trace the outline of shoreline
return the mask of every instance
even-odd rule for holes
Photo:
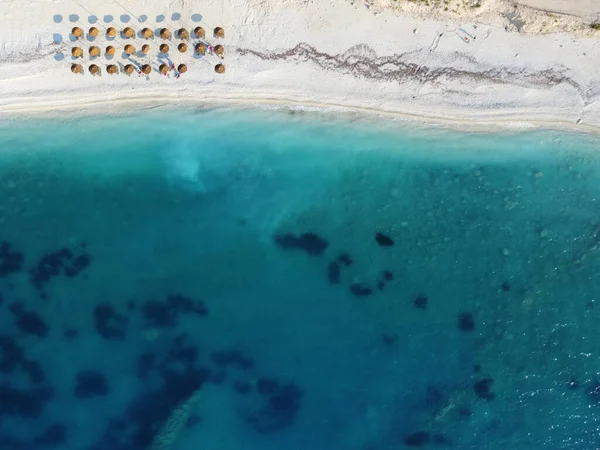
[[[471,132],[489,132],[539,130],[562,131],[600,136],[600,125],[562,120],[550,114],[531,111],[503,111],[485,110],[471,114],[463,119],[452,118],[462,111],[445,111],[446,114],[409,113],[396,109],[390,110],[357,105],[315,100],[267,96],[261,97],[225,97],[201,95],[195,98],[188,97],[184,99],[177,95],[150,96],[147,92],[136,96],[108,98],[99,95],[82,98],[72,99],[67,103],[56,105],[56,99],[49,99],[45,102],[17,104],[11,108],[0,110],[0,118],[15,119],[27,117],[47,118],[76,113],[88,116],[130,112],[134,114],[150,109],[171,108],[179,106],[192,108],[201,107],[211,108],[218,107],[228,107],[236,109],[262,109],[266,108],[297,110],[311,114],[356,114],[369,119],[378,117],[433,126],[444,126],[458,131]],[[128,110],[128,106],[136,107],[136,111]]]
[[[208,4],[192,1],[172,11],[185,19],[165,23],[170,27],[203,25],[210,33],[214,24],[225,27],[225,39],[208,38],[211,44],[220,43],[226,48],[224,61],[213,55],[198,56],[193,52],[177,52],[178,38],[169,41],[173,63],[185,63],[189,70],[179,79],[153,72],[147,77],[107,74],[107,64],[148,63],[155,70],[166,58],[157,48],[165,40],[135,38],[130,41],[137,48],[149,42],[153,50],[146,56],[87,57],[87,46],[125,45],[125,40],[109,41],[102,32],[98,39],[76,40],[69,34],[72,26],[124,27],[126,23],[140,30],[166,11],[152,0],[130,0],[129,12],[144,13],[148,21],[121,13],[118,6],[91,0],[84,10],[71,3],[44,4],[28,14],[17,0],[6,0],[8,14],[0,20],[0,117],[76,112],[119,111],[130,106],[153,108],[169,105],[301,108],[360,114],[445,126],[463,130],[493,130],[538,128],[600,134],[600,74],[595,66],[600,57],[600,38],[563,33],[530,35],[503,28],[503,17],[485,22],[492,12],[511,5],[507,0],[487,0],[479,23],[473,9],[448,21],[389,10],[378,12],[349,0],[331,0],[327,3],[291,4],[285,0],[249,0],[243,4],[228,0]],[[83,59],[71,59],[71,48],[79,45],[85,50]],[[72,62],[82,63],[85,74],[73,75],[69,69]],[[88,64],[99,64],[102,76],[89,75]],[[223,62],[227,68],[224,74],[215,74],[214,65]],[[462,30],[474,39],[466,43],[461,37]]]

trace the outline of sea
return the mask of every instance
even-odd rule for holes
[[[249,109],[179,107],[45,117],[4,118],[0,124],[0,450],[223,450],[578,449],[600,449],[600,137],[536,128],[466,131],[387,118],[294,109]]]

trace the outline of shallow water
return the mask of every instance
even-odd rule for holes
[[[128,116],[15,121],[0,125],[0,239],[11,244],[0,248],[0,449],[141,449],[152,448],[233,450],[242,449],[395,449],[402,448],[515,449],[600,448],[600,373],[597,305],[600,233],[600,141],[593,137],[548,131],[465,133],[395,122],[376,123],[356,118],[273,111],[216,109],[145,112]],[[171,415],[169,439],[157,441]]]

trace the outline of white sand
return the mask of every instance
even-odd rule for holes
[[[115,110],[134,101],[154,106],[183,101],[330,105],[409,116],[476,123],[542,123],[590,130],[600,127],[600,32],[582,31],[571,33],[535,35],[516,32],[502,11],[514,10],[505,0],[484,0],[483,6],[437,20],[424,18],[423,12],[399,12],[407,0],[369,6],[352,0],[211,0],[203,1],[175,0],[169,3],[152,0],[129,0],[43,1],[3,0],[0,18],[0,112],[12,114],[73,109],[90,112],[101,104]],[[103,32],[108,25],[123,29],[122,15],[132,16],[129,25],[139,32],[138,16],[149,16],[145,24],[154,29],[165,23],[169,28],[203,26],[210,35],[216,25],[224,27],[227,36],[219,42],[210,36],[208,42],[224,44],[226,73],[218,76],[213,67],[220,61],[215,55],[196,59],[190,50],[184,56],[175,50],[178,40],[172,39],[170,58],[176,64],[185,62],[190,69],[179,79],[164,77],[155,72],[146,77],[107,74],[105,55],[95,61],[103,68],[102,76],[72,75],[69,31],[76,25],[88,30],[90,15],[97,15],[101,37],[94,43],[103,49],[108,45]],[[454,32],[462,27],[477,38],[465,44]],[[135,59],[158,66],[156,39],[150,57]],[[82,63],[86,68],[91,62],[86,49],[92,44],[86,40],[80,44],[86,51]],[[125,43],[120,37],[112,44],[121,50]],[[165,13],[167,21],[158,25],[156,16]],[[104,15],[114,15],[114,21],[105,24]],[[170,20],[173,13],[181,14],[181,20]],[[139,49],[143,41],[137,38],[132,43]],[[533,13],[519,8],[524,18]],[[560,23],[576,23],[561,16]],[[203,16],[202,23],[195,23],[198,13]],[[120,55],[114,61],[128,63]]]

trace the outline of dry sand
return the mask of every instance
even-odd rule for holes
[[[473,123],[543,123],[590,130],[600,126],[600,32],[592,32],[586,19],[545,13],[514,5],[504,0],[483,0],[480,7],[463,6],[456,12],[444,11],[445,6],[398,0],[376,0],[370,4],[349,0],[312,1],[268,0],[209,0],[201,2],[178,0],[165,4],[150,0],[28,2],[4,0],[0,20],[0,112],[11,114],[39,111],[75,110],[93,112],[99,104],[115,112],[135,101],[151,106],[181,102],[202,102],[301,104],[323,107],[332,106],[416,117]],[[102,76],[75,75],[70,72],[72,43],[68,34],[74,25],[87,30],[95,20],[101,36],[93,43],[104,49],[109,43],[102,33],[109,25],[121,29],[128,24],[138,31],[144,26],[173,28],[203,26],[210,35],[214,26],[223,26],[227,36],[218,42],[209,35],[208,42],[224,44],[226,72],[219,76],[213,67],[221,61],[215,56],[195,57],[190,50],[182,55],[174,49],[180,41],[173,39],[169,56],[175,64],[186,63],[190,69],[178,79],[164,77],[155,72],[146,77],[107,74],[105,54],[93,61],[103,69]],[[149,57],[134,57],[138,63],[160,64],[156,39]],[[456,34],[461,27],[475,38],[467,44]],[[92,62],[87,52],[90,42],[85,40],[80,44],[87,51],[82,62],[85,68]],[[112,63],[127,64],[119,51]],[[126,42],[119,38],[113,43],[120,51]],[[132,42],[138,49],[144,42],[138,37]],[[570,32],[553,33],[556,28]],[[166,20],[156,21],[163,14]]]

